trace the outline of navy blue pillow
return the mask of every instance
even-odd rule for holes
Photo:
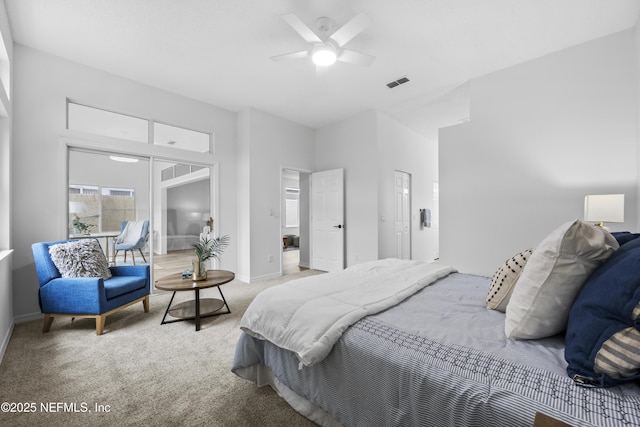
[[[624,232],[611,232],[611,233],[617,241],[621,247],[624,244],[636,239],[640,237],[640,233],[633,233],[626,231],[622,231]]]
[[[640,301],[640,239],[634,239],[620,248],[589,277],[581,290],[570,311],[566,333],[565,359],[568,363],[567,372],[577,383],[588,386],[607,387],[640,378],[640,347],[636,348],[638,370],[630,375],[620,378],[594,371],[596,356],[605,343],[615,334],[634,325],[632,313]],[[632,358],[632,363],[636,365],[636,360]]]

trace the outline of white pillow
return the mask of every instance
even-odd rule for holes
[[[506,310],[505,331],[507,337],[514,339],[537,339],[551,336],[561,332],[566,328],[569,311],[582,286],[591,273],[619,248],[617,241],[609,232],[600,227],[577,220],[564,224],[555,230],[540,243],[529,259],[517,281]]]
[[[527,250],[519,253],[510,258],[497,270],[492,279],[491,286],[486,298],[486,308],[489,309],[504,312],[509,301],[516,283],[533,251],[531,248]]]
[[[82,239],[53,245],[49,247],[49,253],[54,264],[63,278],[86,277],[101,277],[106,280],[112,277],[111,273],[108,267],[108,262],[97,240],[93,239]]]

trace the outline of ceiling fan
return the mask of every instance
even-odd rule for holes
[[[334,21],[326,17],[321,17],[316,20],[317,32],[315,32],[302,22],[302,20],[292,13],[281,16],[305,41],[311,45],[309,49],[301,51],[271,57],[272,60],[278,61],[288,59],[297,59],[310,57],[317,66],[324,67],[332,64],[336,61],[359,65],[369,66],[375,60],[374,56],[369,55],[345,48],[344,46],[367,27],[371,21],[365,13],[361,12],[340,28],[332,32]]]

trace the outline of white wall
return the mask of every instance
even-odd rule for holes
[[[362,262],[395,256],[393,216],[395,208],[393,178],[395,169],[412,174],[412,214],[412,253],[412,259],[431,260],[438,247],[434,229],[420,229],[418,212],[419,208],[433,208],[433,182],[438,180],[437,145],[383,113],[368,111],[318,130],[316,137],[316,170],[345,169],[345,217],[346,265],[350,266]],[[385,221],[380,220],[384,215]]]
[[[0,102],[6,112],[6,117],[0,117],[0,362],[3,357],[14,327],[13,292],[12,265],[13,254],[11,249],[13,245],[12,216],[11,207],[13,200],[13,168],[12,153],[13,149],[12,132],[12,125],[13,109],[12,105],[13,93],[13,42],[4,1],[0,5],[0,34],[8,56],[8,63],[0,58]]]
[[[60,234],[61,224],[66,224],[66,218],[61,216],[60,185],[66,172],[57,162],[60,157],[58,140],[65,127],[65,101],[67,97],[77,101],[133,115],[215,134],[215,158],[219,162],[220,180],[220,234],[230,234],[233,243],[222,259],[222,267],[234,271],[237,267],[235,242],[237,211],[236,133],[237,129],[236,114],[220,108],[138,83],[36,51],[20,45],[14,45],[14,114],[13,133],[14,141],[12,186],[15,195],[12,206],[15,249],[13,261],[13,275],[14,313],[17,319],[39,313],[37,293],[38,285],[31,250],[31,243],[65,238]]]
[[[238,113],[237,134],[238,134],[237,149],[237,202],[238,224],[237,232],[238,236],[238,269],[235,276],[242,281],[249,282],[251,277],[251,235],[250,231],[251,223],[251,187],[250,179],[251,157],[251,146],[250,110],[246,109]]]
[[[0,28],[1,42],[0,49],[6,50],[7,58],[0,58],[0,113],[5,112],[7,114],[0,114],[0,250],[7,250],[11,248],[13,239],[11,211],[10,207],[13,196],[12,179],[12,172],[13,168],[12,155],[13,146],[12,135],[13,101],[14,60],[13,49],[13,40],[4,1],[0,5]],[[0,306],[1,311],[4,306]],[[8,286],[12,285],[9,281]]]
[[[350,266],[362,262],[378,259],[378,187],[377,112],[368,111],[318,130],[316,134],[316,171],[344,168],[345,202],[345,243],[346,265]]]
[[[0,362],[1,362],[11,337],[14,326],[13,307],[12,308],[13,294],[13,290],[11,286],[12,262],[12,251],[8,250],[0,251],[0,316]]]
[[[240,226],[243,234],[242,251],[248,251],[249,255],[243,255],[250,263],[250,270],[242,269],[241,278],[246,281],[252,281],[263,278],[281,275],[281,265],[280,258],[282,253],[281,226],[281,168],[313,170],[314,130],[255,109],[249,109],[240,113],[238,126],[240,138],[238,150],[240,168],[249,175],[248,182],[243,181],[242,189],[249,192],[249,198],[242,194],[238,200]]]
[[[436,232],[435,228],[420,228],[419,217],[419,210],[423,208],[433,209],[433,182],[438,181],[438,150],[437,143],[428,139],[384,114],[378,113],[378,144],[379,156],[378,161],[379,209],[378,246],[379,258],[395,257],[395,238],[394,211],[395,207],[394,192],[394,171],[398,170],[411,174],[411,258],[415,260],[425,260],[430,261],[437,257],[438,250]]]
[[[639,217],[640,215],[640,16],[634,28],[634,47],[633,54],[635,69],[636,97],[636,160],[638,176],[637,177],[637,190],[636,194],[637,200],[636,207]],[[640,218],[638,218],[639,226],[640,228]]]
[[[610,224],[611,230],[638,230],[637,188],[637,167],[638,75],[634,62],[634,33],[630,30],[583,44],[476,79],[471,81],[471,122],[442,129],[439,142],[440,176],[440,253],[442,262],[453,265],[463,272],[492,275],[501,263],[516,252],[535,246],[550,232],[564,222],[583,217],[583,201],[586,194],[625,193],[625,224]]]

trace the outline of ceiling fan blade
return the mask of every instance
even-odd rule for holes
[[[294,14],[290,13],[291,14],[282,15],[282,19],[286,21],[303,39],[309,43],[321,43],[322,41],[316,33],[315,33]]]
[[[337,59],[339,61],[348,63],[353,64],[367,66],[371,65],[374,61],[376,57],[347,49],[344,49],[340,55]]]
[[[277,61],[291,59],[298,59],[305,58],[310,56],[310,51],[306,50],[304,51],[300,51],[281,55],[273,56],[271,58],[272,60]]]
[[[370,24],[371,20],[368,15],[363,12],[361,12],[331,35],[329,39],[333,40],[337,45],[341,47],[343,46],[362,31]]]

